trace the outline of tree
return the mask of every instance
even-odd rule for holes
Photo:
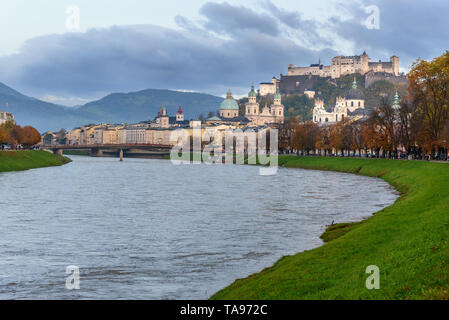
[[[297,150],[302,150],[306,151],[307,156],[311,150],[315,150],[315,147],[319,128],[317,124],[316,124],[311,121],[307,121],[298,125],[293,135],[292,146]]]
[[[1,125],[3,126],[0,126],[0,142],[1,144],[5,144],[9,142],[9,133],[5,126]]]
[[[412,69],[409,74],[409,86],[408,90],[410,98],[416,106],[417,112],[421,114],[423,122],[422,132],[425,151],[433,155],[433,151],[440,152],[445,144],[442,138],[442,132],[447,123],[449,114],[449,76],[449,51],[447,51],[441,56],[436,58],[431,61],[427,61],[419,59],[412,65]]]
[[[383,148],[384,151],[388,151],[390,156],[392,152],[396,155],[399,144],[400,136],[400,124],[397,113],[390,103],[384,99],[380,104],[379,108],[374,109],[371,115],[372,117],[372,121],[377,124],[378,132],[381,136],[378,141],[379,145],[378,146]]]
[[[33,146],[37,144],[41,141],[41,136],[39,132],[33,127],[29,126],[25,126],[23,129],[23,135],[24,135],[22,143],[25,146],[29,147]]]
[[[24,132],[23,128],[17,125],[14,125],[9,132],[9,143],[14,144],[22,144],[24,140]]]
[[[284,121],[280,128],[279,141],[279,148],[282,150],[291,150],[292,148],[292,144],[293,136],[297,126],[298,126],[298,121],[294,118],[289,118]]]
[[[324,154],[326,157],[330,149],[330,128],[327,126],[321,126],[323,127],[318,127],[318,129],[315,147],[319,150],[319,151],[321,155],[321,150],[324,150]]]
[[[343,129],[344,125],[343,121],[341,121],[337,123],[330,126],[330,136],[329,143],[330,147],[336,150],[336,152],[341,151],[344,156]]]

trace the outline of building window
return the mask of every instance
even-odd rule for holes
[[[326,117],[325,122],[328,122],[328,118],[327,119]]]
[[[358,104],[359,108],[361,106],[361,102],[359,100]]]
[[[354,102],[352,100],[351,105],[352,108],[354,106]]]
[[[335,119],[338,123],[338,116],[337,114]]]

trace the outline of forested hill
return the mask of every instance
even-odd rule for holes
[[[320,78],[317,83],[312,89],[316,92],[316,97],[324,100],[326,106],[334,106],[336,102],[336,97],[344,97],[352,87],[354,79],[354,75],[348,75],[338,79]],[[366,98],[366,107],[369,109],[378,106],[382,97],[392,100],[397,89],[402,97],[406,92],[406,87],[402,86],[397,86],[385,81],[378,81],[372,84],[369,88],[365,89],[365,83],[364,76],[356,74],[357,86],[364,94]],[[294,117],[300,120],[311,120],[314,106],[314,99],[310,99],[305,96],[295,95],[291,95],[282,97],[282,102],[285,107],[286,117]],[[260,102],[261,109],[266,104],[271,105],[272,101],[261,97]],[[241,99],[241,106],[248,100],[246,99]]]
[[[120,122],[131,123],[154,118],[161,107],[165,106],[169,115],[174,116],[181,105],[186,119],[196,118],[201,114],[205,115],[218,110],[223,98],[207,94],[154,89],[142,90],[144,91],[125,93],[113,93],[97,101],[88,103],[77,110],[79,115],[91,118],[96,122],[102,122],[107,123]]]
[[[195,118],[202,114],[206,115],[210,112],[216,112],[224,98],[206,94],[153,89],[127,93],[113,93],[101,99],[77,108],[71,108],[46,102],[25,95],[0,82],[0,110],[13,113],[18,124],[23,126],[30,125],[42,132],[49,131],[57,131],[63,128],[68,130],[78,126],[86,125],[92,123],[130,123],[153,119],[162,106],[166,107],[169,115],[174,116],[181,105],[186,119]]]

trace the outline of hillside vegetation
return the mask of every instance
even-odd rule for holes
[[[280,164],[286,167],[340,171],[375,177],[380,177],[397,188],[403,195],[394,205],[384,209],[362,223],[335,227],[323,236],[329,242],[318,248],[281,259],[273,266],[245,279],[241,279],[214,295],[212,299],[406,299],[449,299],[449,276],[447,269],[449,262],[449,177],[448,164],[413,161],[355,159],[336,158],[280,156]],[[377,265],[380,270],[380,290],[368,290],[365,285],[368,275],[365,271],[369,265]],[[357,210],[356,206],[347,210]]]
[[[316,92],[316,97],[324,100],[326,106],[334,106],[336,102],[336,97],[344,97],[348,91],[352,86],[354,79],[354,75],[347,75],[338,79],[320,78],[317,83],[312,89]],[[406,88],[401,86],[397,86],[385,81],[378,81],[372,84],[369,88],[365,89],[365,83],[364,76],[356,74],[355,76],[357,80],[358,88],[364,93],[366,101],[366,107],[369,109],[379,106],[382,97],[392,100],[397,89],[402,97],[406,93]],[[305,96],[296,95],[284,96],[282,102],[285,107],[285,114],[287,118],[295,118],[301,121],[311,120],[314,106],[314,99],[310,99]],[[272,102],[268,99],[263,98],[260,100],[262,108],[266,103],[270,106]]]

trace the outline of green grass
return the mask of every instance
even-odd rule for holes
[[[395,187],[402,195],[395,204],[377,213],[369,219],[357,224],[343,224],[332,226],[323,235],[323,239],[329,242],[318,248],[280,259],[275,265],[245,279],[238,280],[228,287],[215,294],[211,299],[386,299],[449,299],[449,164],[414,161],[351,159],[315,157],[299,157],[281,156],[279,160],[284,167],[340,171],[375,177],[380,177]],[[380,269],[380,290],[366,290],[365,282],[368,275],[365,271],[368,265],[377,265]],[[347,210],[357,210],[356,206]]]
[[[53,166],[60,166],[71,161],[67,158],[52,154],[48,152],[44,151],[0,151],[0,172],[17,171],[21,171],[29,169],[39,168]]]

